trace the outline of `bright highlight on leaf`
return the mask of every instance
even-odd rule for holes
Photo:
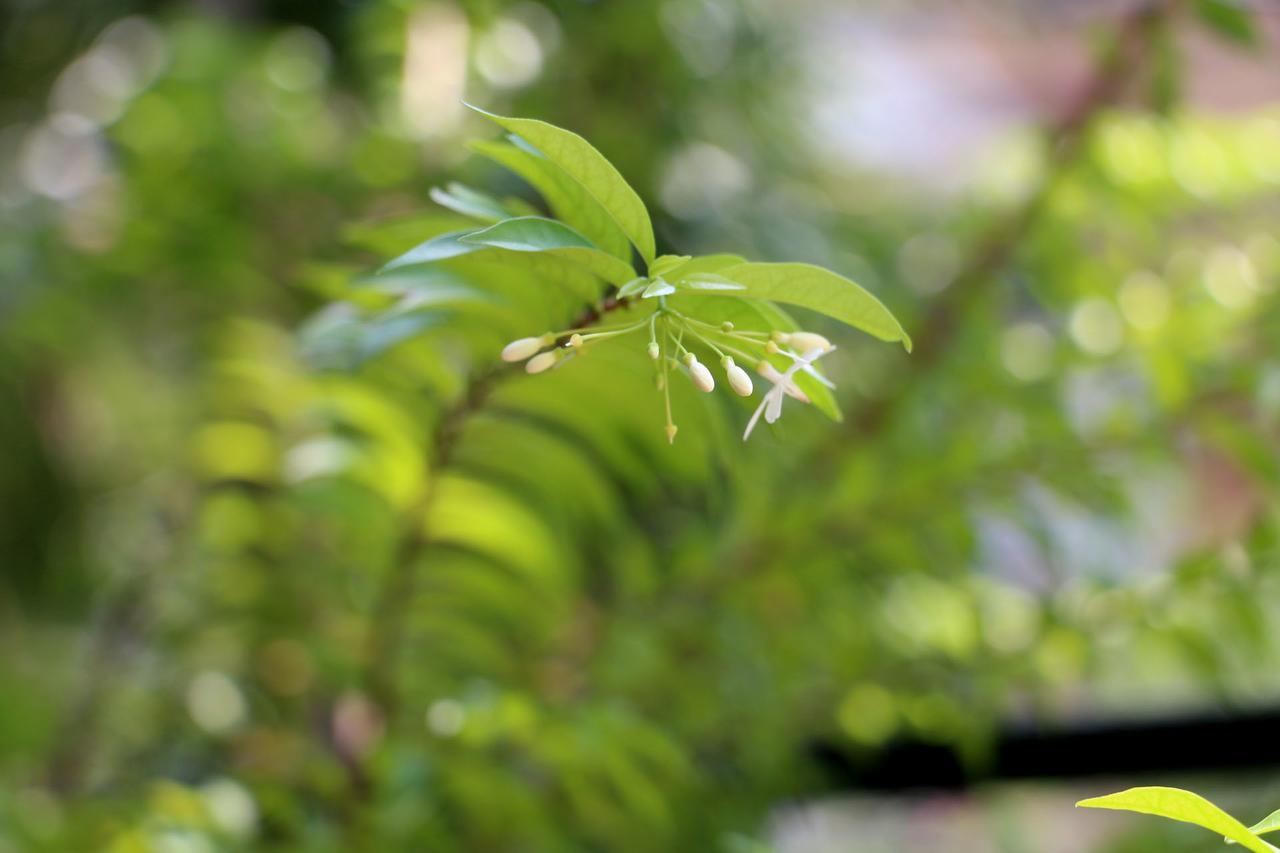
[[[1197,825],[1222,835],[1226,839],[1256,853],[1271,853],[1277,849],[1261,839],[1254,831],[1201,796],[1181,789],[1165,787],[1138,787],[1106,796],[1087,799],[1076,804],[1081,807],[1123,810],[1154,815]]]
[[[719,386],[735,397],[752,397],[757,389],[743,366],[751,367],[770,383],[743,433],[747,439],[761,416],[770,425],[780,418],[785,395],[839,420],[831,383],[818,369],[817,359],[835,348],[823,334],[802,330],[774,303],[792,304],[820,313],[885,341],[899,341],[910,351],[911,339],[886,307],[874,296],[850,280],[820,267],[799,263],[750,263],[736,254],[657,256],[652,226],[642,200],[604,156],[580,136],[537,120],[504,117],[477,110],[513,134],[509,143],[478,143],[475,150],[515,171],[541,192],[556,218],[517,214],[529,206],[518,200],[501,201],[456,183],[431,195],[438,203],[477,222],[477,228],[439,234],[387,263],[381,272],[482,260],[520,269],[534,283],[547,282],[546,297],[559,293],[585,298],[576,312],[588,319],[581,326],[540,334],[535,328],[505,345],[500,356],[506,362],[524,362],[526,373],[535,374],[558,368],[616,338],[635,337],[637,355],[652,365],[665,416],[664,431],[671,442],[678,431],[673,418],[672,373],[683,373],[695,390],[712,394]],[[708,363],[722,366],[727,382],[718,386]],[[643,273],[631,265],[631,242],[644,261]],[[622,321],[601,319],[615,311]]]

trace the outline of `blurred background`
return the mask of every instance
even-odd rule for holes
[[[334,0],[2,0],[0,17],[0,850],[238,850],[1194,851],[1220,849],[1209,833],[1152,819],[1072,810],[1075,799],[1141,783],[1192,786],[1251,823],[1280,805],[1280,513],[1280,61],[1280,6],[1216,0],[891,2],[824,0]],[[470,152],[466,140],[499,135],[460,103],[544,119],[586,135],[648,202],[663,253],[727,252],[824,264],[875,291],[918,341],[913,355],[804,315],[840,346],[829,360],[845,421],[800,409],[743,447],[737,437],[750,409],[681,393],[674,448],[642,360],[624,351],[537,378],[494,371],[502,342],[566,324],[582,307],[551,299],[451,305],[447,293],[392,312],[366,279],[383,261],[458,222],[427,194],[451,179],[539,205],[533,189]],[[467,269],[456,286],[500,291],[504,274]]]

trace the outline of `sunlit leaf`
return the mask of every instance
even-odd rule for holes
[[[1265,842],[1243,824],[1201,796],[1181,789],[1155,786],[1133,788],[1110,795],[1083,800],[1076,804],[1081,807],[1123,810],[1159,816],[1200,826],[1215,832],[1256,853],[1271,853],[1276,849]]]
[[[541,195],[556,218],[576,229],[603,251],[629,263],[633,254],[630,241],[610,215],[590,193],[558,166],[536,151],[523,146],[493,141],[474,141],[472,145],[473,150],[507,168],[525,180]]]
[[[575,133],[538,120],[498,116],[473,106],[470,107],[528,142],[580,184],[612,218],[636,247],[646,263],[652,262],[656,252],[652,224],[643,202],[613,165],[587,141]]]
[[[807,308],[831,317],[886,341],[901,341],[907,350],[911,350],[911,340],[896,319],[876,297],[850,280],[820,267],[801,263],[748,263],[721,269],[720,275],[744,285],[750,295]]]

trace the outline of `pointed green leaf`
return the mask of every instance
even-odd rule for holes
[[[1237,820],[1204,798],[1189,791],[1165,787],[1137,787],[1111,795],[1083,800],[1076,804],[1081,807],[1123,810],[1159,816],[1200,826],[1215,832],[1256,853],[1274,853],[1275,848],[1268,844]]]
[[[616,294],[618,299],[625,299],[640,293],[649,285],[648,278],[638,277],[621,286]]]
[[[803,263],[748,263],[721,269],[718,274],[744,285],[751,296],[801,306],[831,317],[886,341],[901,341],[907,350],[911,349],[910,338],[889,310],[873,295],[850,280],[823,268]]]
[[[535,276],[557,283],[585,301],[594,301],[599,295],[598,274],[577,260],[561,256],[557,251],[517,251],[481,243],[464,242],[462,238],[479,233],[475,230],[442,234],[417,246],[385,264],[378,272],[384,274],[402,268],[455,260],[470,255],[493,255],[495,260],[514,265]]]
[[[464,244],[486,246],[520,252],[546,252],[580,264],[605,280],[618,286],[636,278],[636,272],[630,265],[599,250],[588,239],[563,223],[540,217],[519,217],[506,220],[458,239]]]
[[[478,250],[479,247],[460,242],[460,237],[474,232],[470,231],[453,231],[439,235],[416,246],[385,264],[379,271],[386,272],[402,267],[424,264],[459,256]]]
[[[1256,834],[1260,835],[1280,830],[1280,809],[1278,809],[1254,825],[1249,830]]]
[[[695,257],[683,264],[673,273],[665,277],[678,283],[685,277],[707,273],[716,274],[729,267],[746,263],[746,259],[740,256],[732,254],[711,254]]]
[[[649,266],[648,272],[650,276],[654,277],[665,276],[688,263],[692,259],[691,256],[663,255],[654,260]]]
[[[576,229],[602,250],[629,263],[633,254],[630,242],[607,211],[574,179],[540,153],[523,146],[493,141],[475,141],[470,144],[474,151],[507,168],[522,178],[541,195],[556,218]]]
[[[451,182],[444,188],[435,187],[430,190],[430,198],[441,206],[472,218],[488,222],[496,222],[514,215],[503,203],[486,194],[456,182]]]
[[[643,202],[613,165],[598,151],[579,135],[539,120],[499,116],[471,106],[476,111],[486,116],[509,131],[520,136],[571,177],[598,202],[637,248],[647,264],[655,258],[655,241],[651,222]]]
[[[676,292],[676,288],[661,278],[653,280],[644,290],[642,294],[642,298],[650,298],[668,295]]]

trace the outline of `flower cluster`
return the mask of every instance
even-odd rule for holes
[[[508,344],[501,353],[505,362],[524,362],[527,373],[534,374],[555,368],[597,344],[613,338],[648,332],[647,355],[656,365],[656,384],[665,402],[665,431],[669,442],[674,442],[678,429],[672,418],[669,378],[672,373],[683,373],[698,391],[710,393],[716,388],[716,377],[693,349],[714,355],[730,389],[739,396],[750,397],[755,391],[752,377],[739,363],[751,365],[757,374],[771,384],[748,423],[742,438],[746,441],[762,415],[770,425],[780,418],[784,395],[805,403],[811,402],[796,382],[797,373],[804,372],[826,387],[835,387],[812,366],[816,360],[835,348],[820,334],[804,331],[771,331],[737,330],[731,322],[712,324],[683,314],[662,303],[641,321],[620,325],[571,329],[518,339]],[[777,369],[768,357],[780,356],[791,361],[784,371]]]

